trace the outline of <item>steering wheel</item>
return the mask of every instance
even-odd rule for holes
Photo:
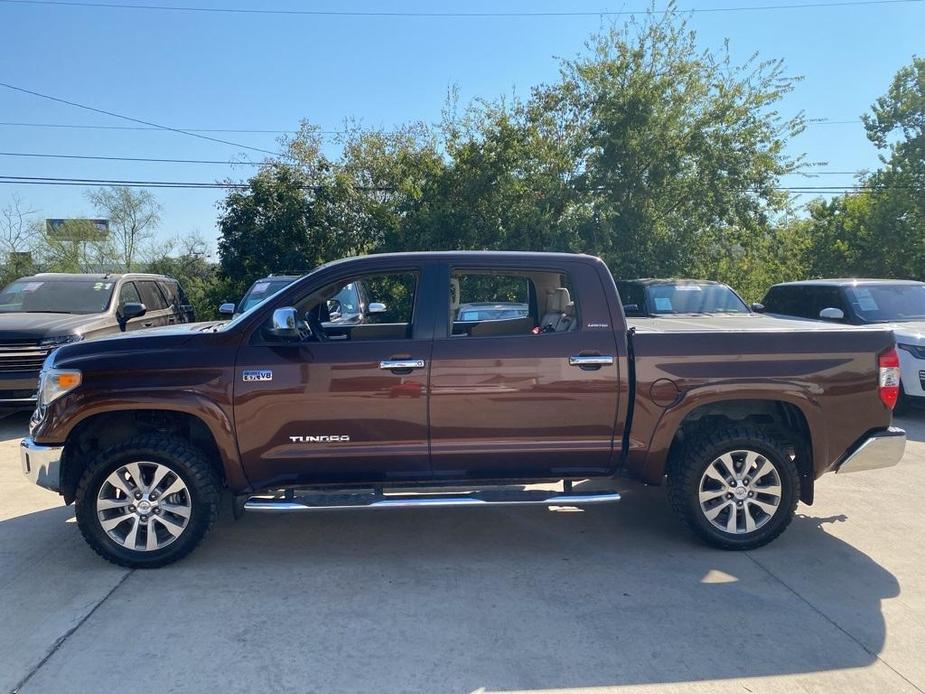
[[[311,310],[305,313],[305,322],[308,326],[312,334],[318,342],[325,342],[329,341],[329,338],[325,332],[322,323],[319,319],[316,310]]]

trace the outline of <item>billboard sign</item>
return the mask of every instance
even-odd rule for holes
[[[105,239],[109,233],[109,219],[69,218],[46,219],[46,231],[49,235],[63,240],[82,241],[99,241]]]

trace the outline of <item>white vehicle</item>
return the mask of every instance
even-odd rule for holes
[[[778,284],[769,289],[762,303],[763,311],[777,317],[823,320],[856,325],[876,324],[889,326],[893,329],[897,344],[901,375],[900,399],[895,410],[898,414],[916,400],[925,404],[925,283],[907,280],[871,279],[824,279]]]

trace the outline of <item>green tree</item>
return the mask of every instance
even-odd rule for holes
[[[864,121],[869,139],[880,149],[883,166],[860,181],[858,191],[835,197],[829,201],[815,201],[809,207],[809,216],[801,229],[809,241],[808,272],[809,276],[868,276],[925,279],[925,59],[914,58],[912,64],[899,69],[885,95],[877,99]]]
[[[112,248],[112,253],[124,271],[129,272],[135,269],[135,263],[145,244],[151,241],[160,222],[160,205],[151,192],[146,190],[136,190],[126,187],[113,186],[89,190],[86,195],[98,212],[109,220],[110,236],[108,241]]]
[[[234,295],[239,297],[253,280],[271,273],[297,274],[307,272],[323,262],[356,252],[358,247],[356,227],[348,222],[342,202],[349,192],[336,179],[327,161],[319,156],[312,162],[312,168],[273,162],[250,179],[247,189],[230,193],[221,203],[219,251],[221,275]]]

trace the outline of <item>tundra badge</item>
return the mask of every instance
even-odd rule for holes
[[[272,381],[273,377],[272,370],[264,369],[259,369],[249,370],[245,369],[243,372],[243,381],[247,382],[256,381]]]

